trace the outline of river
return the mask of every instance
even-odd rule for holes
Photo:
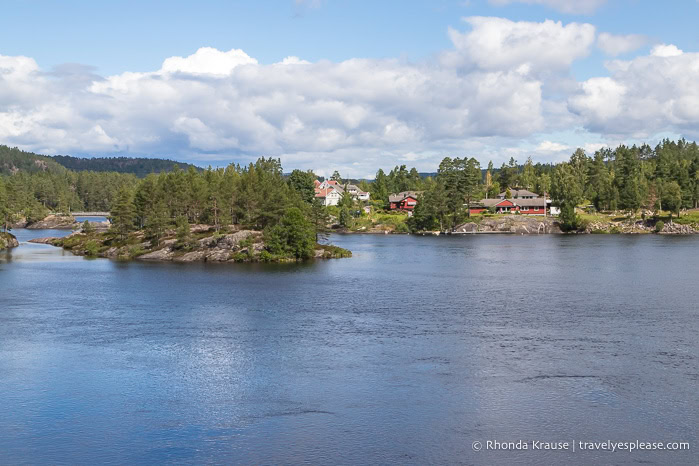
[[[193,264],[124,262],[78,257],[51,246],[25,243],[28,239],[67,232],[15,230],[22,246],[0,255],[0,463],[90,464],[94,463],[419,464],[639,464],[698,464],[699,292],[699,238],[646,235],[527,236],[475,235],[448,237],[333,235],[330,242],[354,251],[354,258],[293,265]],[[486,441],[598,442],[603,441],[690,442],[690,451],[487,451]]]

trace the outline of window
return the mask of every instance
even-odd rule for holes
[[[529,207],[522,207],[521,210],[524,211],[529,211]]]

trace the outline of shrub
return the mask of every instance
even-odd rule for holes
[[[85,243],[85,247],[86,255],[89,257],[96,257],[98,254],[99,250],[99,246],[95,240],[90,240]]]
[[[410,230],[407,224],[405,223],[400,223],[396,225],[395,232],[398,233],[410,233]]]
[[[664,223],[662,220],[658,220],[655,225],[655,229],[656,233],[660,233],[663,229],[664,227]]]

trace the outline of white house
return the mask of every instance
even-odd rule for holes
[[[326,188],[324,189],[317,189],[315,196],[316,198],[321,200],[325,206],[337,206],[341,199],[342,195],[339,191],[334,188]]]
[[[340,197],[344,193],[346,189],[353,199],[357,199],[363,201],[368,201],[370,198],[370,193],[362,191],[355,185],[351,184],[343,185],[334,180],[326,180],[320,183],[317,179],[315,183],[316,187],[316,194],[317,194],[323,190],[332,189],[339,193]],[[325,204],[328,205],[337,205],[337,203],[332,204]]]

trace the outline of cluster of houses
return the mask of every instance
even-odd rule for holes
[[[515,189],[510,191],[508,198],[507,191],[499,194],[497,198],[491,199],[484,199],[471,203],[470,208],[472,214],[482,213],[492,209],[496,213],[517,213],[525,215],[557,215],[559,212],[557,208],[551,205],[551,200],[525,189]],[[413,211],[418,202],[418,192],[414,191],[407,191],[396,194],[389,195],[389,206],[391,210],[401,210],[410,213]]]
[[[356,185],[350,184],[343,185],[334,180],[326,180],[322,182],[315,180],[315,197],[321,201],[326,206],[337,206],[346,191],[354,200],[368,201],[370,198],[370,194],[359,189]]]
[[[556,215],[560,212],[550,204],[552,200],[525,189],[514,189],[499,194],[495,199],[483,199],[471,203],[470,210],[472,214],[476,214],[491,211],[502,214],[515,213],[526,215]],[[337,206],[346,191],[354,200],[369,201],[370,194],[359,189],[356,185],[350,184],[343,185],[335,180],[327,180],[323,181],[315,180],[315,197],[321,200],[325,206]],[[406,191],[389,195],[389,209],[395,211],[407,211],[410,215],[417,205],[420,192],[416,191]]]

